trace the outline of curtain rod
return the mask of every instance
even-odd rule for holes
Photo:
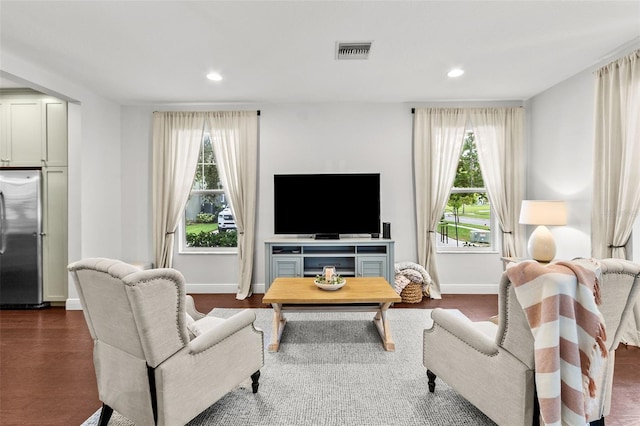
[[[524,106],[522,105],[514,105],[516,106],[506,107],[499,107],[494,106],[482,107],[453,107],[455,108],[468,109],[473,108],[471,109],[484,108],[524,108]],[[411,108],[411,113],[414,114],[415,114],[415,109],[417,108]]]
[[[259,110],[257,110],[257,115],[259,116],[261,115],[261,111]],[[153,111],[153,113],[162,112],[164,111]]]

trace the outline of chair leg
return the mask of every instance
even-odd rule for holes
[[[113,409],[109,406],[105,404],[103,404],[100,416],[98,423],[99,426],[107,426],[113,412]]]
[[[534,384],[534,388],[533,415],[533,419],[532,426],[538,426],[541,424],[540,417],[540,408],[539,401],[537,395],[537,390]]]
[[[435,386],[436,384],[435,382],[436,376],[431,370],[427,370],[426,374],[427,374],[429,381],[428,379],[428,384],[429,390],[432,394],[435,390]]]
[[[148,378],[151,397],[152,409],[154,421],[154,424],[157,424],[158,418],[157,398],[157,394],[155,382],[155,372],[153,368],[147,365]]]
[[[253,374],[251,375],[252,383],[252,389],[253,393],[257,393],[259,385],[258,381],[260,376],[260,371],[258,370]]]

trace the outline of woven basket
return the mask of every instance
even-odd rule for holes
[[[400,295],[403,303],[417,303],[421,302],[423,297],[422,290],[422,285],[418,283],[411,282],[405,286]]]

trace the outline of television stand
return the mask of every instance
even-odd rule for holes
[[[394,283],[394,241],[389,239],[353,238],[344,237],[339,240],[321,240],[309,238],[274,238],[265,241],[265,292],[277,277],[313,277],[323,273],[324,266],[334,266],[337,273],[344,277],[384,277],[392,287]]]
[[[314,239],[319,240],[339,240],[341,236],[337,233],[320,233],[314,235]]]

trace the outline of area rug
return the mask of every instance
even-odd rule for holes
[[[435,393],[428,392],[426,370],[422,364],[422,331],[431,324],[429,309],[395,309],[391,308],[388,312],[392,336],[396,346],[395,352],[386,352],[372,320],[374,313],[286,313],[288,321],[277,353],[269,353],[267,348],[271,338],[272,309],[256,309],[257,316],[256,325],[264,331],[265,364],[261,371],[259,392],[252,394],[249,380],[232,391],[190,422],[188,426],[215,425],[233,426],[258,425],[373,425],[495,425],[492,421],[438,378]],[[114,412],[109,425],[132,426],[131,422]],[[215,309],[215,315],[228,317],[239,311],[230,309]],[[99,410],[82,425],[89,426],[97,425]]]

